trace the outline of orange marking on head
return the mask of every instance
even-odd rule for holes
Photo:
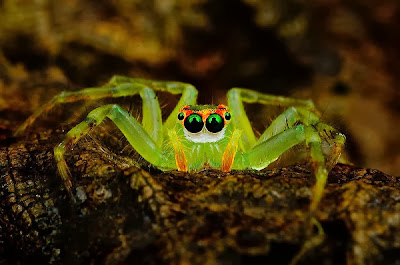
[[[206,122],[206,120],[209,116],[210,115],[214,113],[219,114],[224,120],[224,122],[225,126],[228,122],[230,122],[225,119],[225,113],[229,112],[228,108],[224,105],[222,104],[217,105],[219,106],[210,106],[210,108],[196,108],[196,106],[186,105],[182,107],[181,106],[180,112],[184,114],[184,119],[180,120],[179,122],[183,125],[186,118],[187,117],[192,114],[195,113],[201,116],[204,123]]]
[[[219,109],[226,109],[226,106],[222,104],[220,104],[216,107]]]

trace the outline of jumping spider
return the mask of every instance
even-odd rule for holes
[[[18,128],[15,134],[20,134],[44,112],[49,110],[57,104],[83,100],[94,100],[105,98],[130,96],[139,94],[143,102],[143,115],[141,123],[118,105],[112,104],[99,107],[91,111],[85,120],[78,124],[67,133],[65,140],[54,148],[54,154],[59,173],[69,194],[73,198],[71,181],[64,154],[86,134],[93,127],[98,125],[107,117],[112,120],[136,151],[147,161],[163,171],[175,170],[192,172],[200,170],[206,166],[223,171],[251,169],[261,170],[276,160],[287,150],[304,141],[309,150],[316,180],[310,211],[314,212],[320,201],[326,183],[329,170],[336,164],[345,141],[345,136],[330,126],[320,121],[312,101],[269,95],[243,88],[232,88],[227,94],[228,105],[196,105],[197,91],[192,85],[179,82],[156,81],[118,76],[114,76],[105,86],[85,89],[75,92],[64,92],[56,96],[49,102],[40,108]],[[243,102],[290,107],[276,118],[257,140],[245,111]],[[162,91],[181,95],[179,102],[167,119],[162,121],[161,109],[155,91]],[[330,157],[325,160],[321,144],[323,139],[333,146]]]

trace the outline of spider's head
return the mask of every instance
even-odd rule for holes
[[[227,125],[231,120],[231,116],[226,106],[221,104],[216,106],[214,105],[186,105],[181,108],[177,118],[180,123],[183,127],[185,136],[187,140],[198,143],[215,142],[220,140],[224,138],[225,134],[225,130]]]

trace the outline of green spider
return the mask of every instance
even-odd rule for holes
[[[143,114],[141,124],[125,110],[116,104],[105,105],[92,110],[84,121],[78,124],[67,133],[65,140],[54,148],[54,154],[59,173],[69,194],[73,199],[72,186],[64,154],[95,126],[99,125],[106,117],[112,120],[136,151],[151,164],[163,171],[177,170],[193,172],[208,167],[223,171],[252,169],[261,170],[276,160],[287,150],[300,143],[305,142],[310,151],[310,158],[313,166],[316,182],[310,208],[312,212],[316,209],[323,193],[329,170],[336,164],[345,141],[345,137],[332,127],[320,121],[312,101],[269,95],[243,88],[232,88],[227,94],[228,106],[220,105],[196,105],[197,91],[192,85],[179,82],[156,81],[118,76],[114,76],[105,86],[85,89],[75,92],[64,92],[56,96],[49,102],[40,108],[19,127],[15,134],[20,134],[44,112],[49,110],[57,104],[85,100],[95,100],[103,98],[131,96],[139,94],[143,102]],[[243,102],[269,104],[290,107],[278,116],[257,140],[245,111]],[[181,95],[179,102],[167,119],[163,122],[159,103],[154,91],[162,91]],[[325,160],[321,145],[323,138],[333,146],[330,157]]]

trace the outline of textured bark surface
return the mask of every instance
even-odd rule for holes
[[[7,138],[2,143],[0,151],[0,256],[3,264],[61,263],[66,264],[246,264],[253,262],[259,264],[287,264],[300,249],[304,242],[316,233],[308,229],[307,211],[310,201],[314,179],[306,165],[300,165],[260,172],[239,172],[223,173],[213,170],[205,170],[196,174],[177,172],[163,173],[145,166],[141,169],[134,165],[138,162],[127,156],[117,155],[99,145],[98,141],[88,140],[77,145],[67,157],[76,190],[77,204],[73,205],[68,198],[57,173],[52,153],[53,147],[62,139],[63,133],[50,132],[19,139]],[[397,264],[400,260],[400,181],[379,171],[340,164],[332,170],[324,197],[316,216],[323,226],[326,236],[321,244],[307,252],[301,259],[301,264]]]
[[[58,175],[52,152],[68,130],[103,101],[68,103],[42,116],[22,137],[12,138],[12,133],[28,116],[58,93],[104,84],[113,74],[188,82],[199,88],[199,103],[224,103],[227,88],[243,86],[267,93],[313,99],[323,114],[323,120],[345,134],[347,138],[344,158],[398,175],[400,167],[400,128],[399,89],[400,38],[398,33],[400,2],[396,0],[313,1],[241,0],[166,0],[69,1],[61,6],[57,0],[27,1],[2,0],[0,7],[0,264],[250,264],[287,264],[316,231],[309,231],[307,215],[314,179],[305,164],[261,172],[232,172],[227,174],[207,169],[194,175],[175,172],[162,173],[150,167],[134,153],[115,128],[107,122],[82,140],[66,156],[76,191],[77,205],[71,204]],[[325,194],[316,216],[326,232],[325,240],[302,257],[301,264],[400,264],[400,201],[399,179],[374,170],[338,164],[331,172]],[[256,133],[263,131],[277,113],[267,107],[248,104],[247,109]],[[140,100],[136,97],[105,101],[120,104],[140,118]],[[178,100],[173,96],[158,94],[165,116]]]

